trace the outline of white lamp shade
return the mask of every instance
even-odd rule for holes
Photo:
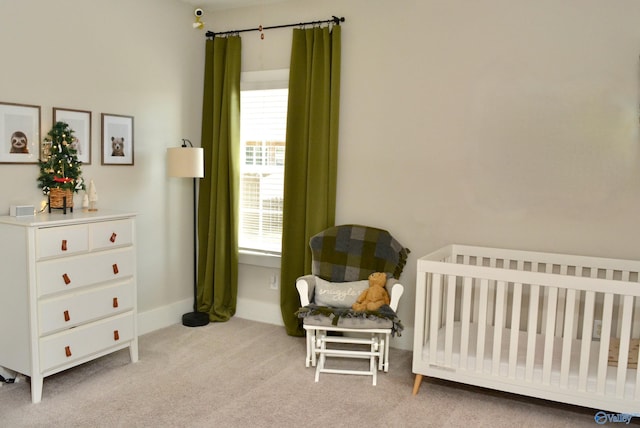
[[[167,163],[168,175],[171,177],[179,177],[200,178],[204,177],[204,152],[203,148],[197,147],[178,147],[167,149]]]

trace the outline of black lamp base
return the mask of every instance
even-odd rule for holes
[[[190,327],[197,327],[207,325],[209,322],[209,317],[207,313],[201,312],[192,312],[182,315],[182,325]]]

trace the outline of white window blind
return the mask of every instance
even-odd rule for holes
[[[281,252],[285,144],[288,89],[242,89],[241,94],[241,121],[240,138],[241,142],[239,247],[243,249],[277,253]]]

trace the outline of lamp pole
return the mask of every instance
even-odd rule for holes
[[[193,283],[193,311],[182,315],[182,321],[183,325],[191,327],[203,326],[209,324],[209,314],[205,312],[199,312],[197,305],[197,269],[198,265],[197,250],[197,203],[196,199],[197,195],[196,187],[198,178],[204,177],[204,156],[202,148],[195,148],[188,139],[183,139],[181,148],[174,148],[168,149],[168,163],[169,175],[175,177],[188,177],[193,179]]]

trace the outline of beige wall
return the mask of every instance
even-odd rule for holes
[[[448,243],[457,243],[624,258],[640,259],[640,176],[638,126],[638,89],[640,41],[640,2],[629,0],[605,2],[599,0],[539,1],[519,0],[443,1],[335,0],[301,1],[220,13],[208,21],[210,29],[223,30],[345,16],[342,37],[342,85],[337,222],[370,224],[390,230],[412,253],[403,278],[408,291],[400,303],[400,317],[410,329],[413,323],[415,259]],[[261,41],[256,33],[243,34],[243,71],[288,67],[291,30],[273,30]],[[394,344],[403,347],[411,347],[411,329]],[[266,278],[242,286],[267,288]]]
[[[41,130],[43,137],[51,127],[53,106],[92,111],[92,164],[82,167],[85,179],[94,179],[99,195],[98,207],[137,211],[139,310],[145,312],[173,304],[183,305],[192,301],[192,211],[191,180],[166,179],[165,148],[179,145],[181,138],[188,138],[199,145],[200,129],[204,35],[192,30],[193,11],[191,7],[174,0],[111,0],[107,1],[65,0],[0,1],[0,51],[3,57],[0,68],[0,101],[40,105],[42,117]],[[100,116],[102,112],[134,116],[135,143],[135,166],[101,166],[101,150]],[[0,213],[8,214],[10,203],[39,204],[45,199],[37,187],[38,165],[0,165]],[[142,325],[142,331],[154,327]],[[79,195],[74,202],[82,203]]]
[[[638,57],[640,50],[640,3],[634,0],[603,1],[599,0],[483,0],[479,1],[302,0],[204,15],[207,29],[218,31],[344,16],[338,208],[337,222],[368,224],[388,229],[413,252],[402,279],[407,287],[399,315],[409,329],[394,345],[410,348],[416,258],[446,244],[457,243],[640,259],[640,236],[636,220],[640,211],[638,132]],[[140,1],[24,0],[0,2],[0,47],[19,67],[0,66],[0,100],[43,105],[43,132],[50,127],[52,105],[94,111],[93,165],[85,167],[85,176],[97,181],[101,206],[139,211],[140,310],[150,311],[190,301],[190,184],[165,178],[164,152],[183,137],[199,143],[203,33],[191,30],[193,7],[175,0]],[[133,114],[136,118],[136,167],[103,167],[99,165],[99,112]],[[269,278],[277,269],[242,265],[240,270],[239,315],[277,323],[279,293],[269,289]],[[243,34],[243,71],[288,68],[291,29],[267,31],[262,41],[257,33]],[[0,212],[15,202],[39,203],[41,197],[36,186],[37,166],[0,165]],[[55,63],[60,51],[73,55],[75,66],[65,70]],[[71,29],[59,26],[66,21]]]

